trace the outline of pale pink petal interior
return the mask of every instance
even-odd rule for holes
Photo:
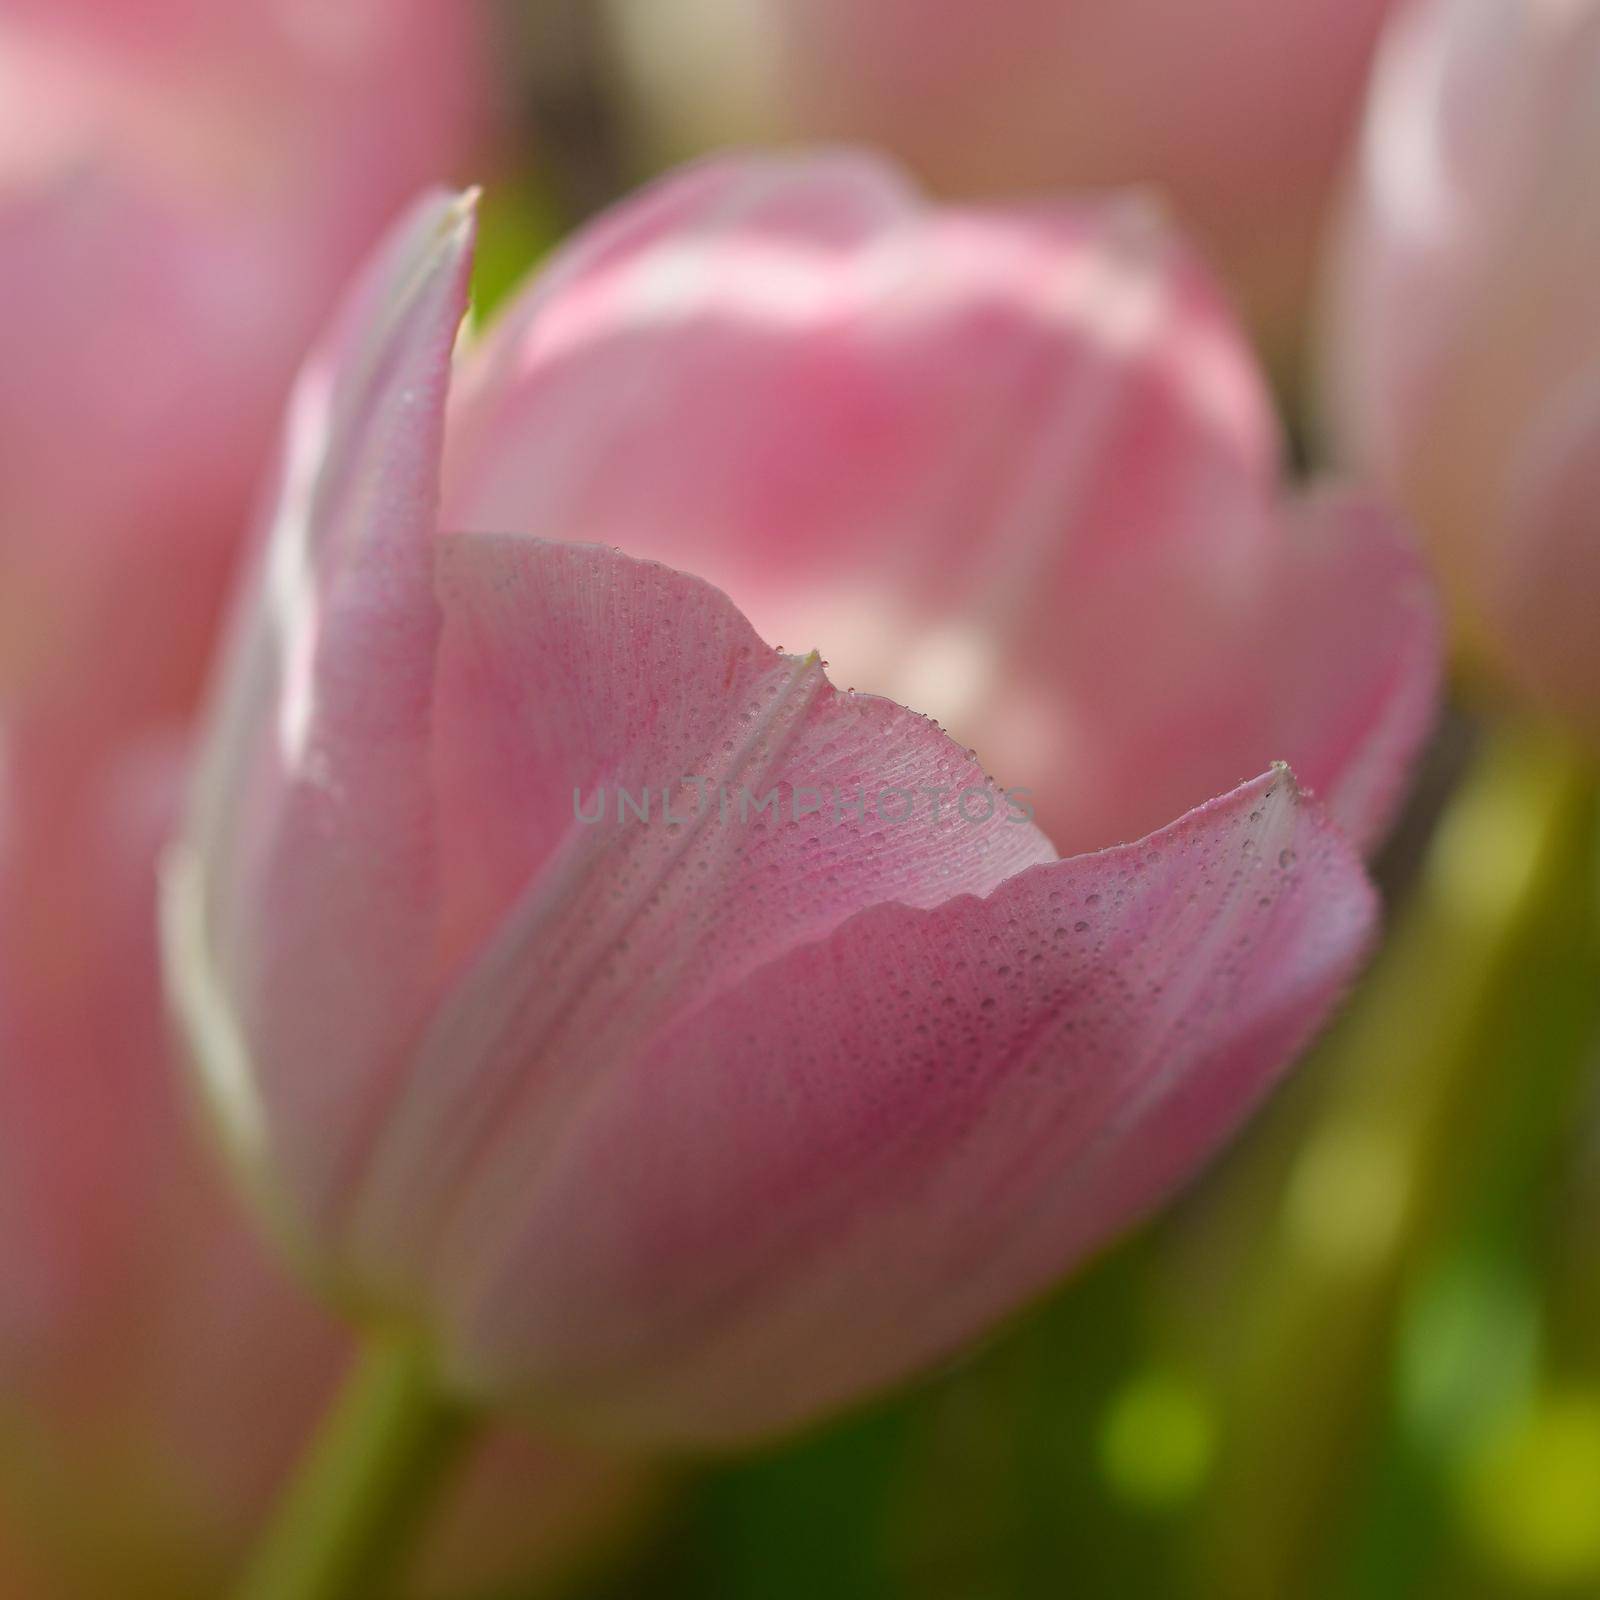
[[[475,354],[452,411],[445,525],[602,541],[694,571],[723,587],[766,639],[821,652],[836,680],[928,711],[1036,798],[1043,828],[1067,852],[1135,838],[1280,758],[1305,771],[1364,843],[1380,835],[1425,721],[1413,704],[1431,692],[1432,618],[1415,581],[1384,583],[1404,560],[1369,527],[1335,550],[1336,523],[1296,509],[1281,490],[1277,426],[1245,340],[1205,274],[1146,208],[1130,201],[934,210],[859,156],[727,159],[663,184],[586,244],[580,240]],[[1281,691],[1308,678],[1283,660],[1284,642],[1360,635],[1364,649],[1317,652],[1322,681],[1301,701]],[[1393,691],[1394,706],[1373,705],[1374,683]]]

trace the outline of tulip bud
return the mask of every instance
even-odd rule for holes
[[[472,9],[449,0],[322,6],[291,0],[15,0],[0,17],[0,482],[0,710],[46,706],[90,733],[189,709],[201,683],[221,597],[295,368],[341,285],[376,234],[419,184],[449,173],[479,113],[472,107]]]
[[[1600,5],[1591,0],[1420,0],[1402,14],[1385,43],[1364,128],[1356,185],[1333,258],[1325,346],[1325,401],[1336,445],[1405,504],[1427,536],[1466,641],[1590,735],[1600,734],[1600,477],[1600,193]]]
[[[1321,217],[1356,117],[1371,51],[1392,0],[992,0],[696,0],[665,7],[656,0],[610,0],[616,54],[640,140],[648,151],[690,155],[733,142],[848,139],[881,145],[950,195],[1011,195],[1073,187],[1147,185],[1159,191],[1207,247],[1273,347],[1286,348],[1295,337]]]
[[[478,449],[447,408],[471,253],[471,204],[441,196],[423,202],[360,281],[292,401],[270,531],[219,682],[185,834],[169,861],[164,904],[169,983],[203,1089],[250,1191],[291,1249],[347,1304],[425,1333],[448,1391],[561,1415],[576,1426],[655,1446],[742,1440],[792,1425],[917,1370],[969,1339],[1171,1192],[1227,1136],[1326,1014],[1361,960],[1374,901],[1352,848],[1278,765],[1135,844],[1060,860],[1019,804],[936,726],[891,701],[834,690],[816,658],[771,650],[725,595],[698,578],[597,545],[452,526],[439,474]],[[486,395],[516,362],[551,361],[572,378],[555,407],[537,389],[491,419],[542,462],[590,452],[539,513],[539,525],[593,537],[586,509],[631,474],[640,531],[719,458],[729,502],[752,513],[859,492],[852,429],[878,423],[893,472],[870,480],[884,518],[940,503],[917,479],[924,437],[855,385],[849,338],[893,340],[947,303],[937,240],[898,232],[848,276],[834,271],[877,226],[882,180],[842,183],[825,161],[820,223],[803,182],[748,231],[748,279],[684,234],[685,252],[622,294],[601,269],[675,229],[730,172],[706,170],[603,221],[538,289],[550,323],[462,376],[462,395]],[[834,452],[802,414],[785,460],[781,387],[618,445],[607,430],[683,360],[736,365],[751,320],[796,330],[793,380],[852,402]],[[879,274],[896,283],[908,245],[930,296],[802,337],[820,301],[850,313]],[[795,517],[772,559],[818,546],[849,559],[842,527]],[[983,456],[996,442],[983,413],[951,405],[946,444]],[[634,342],[650,317],[703,334],[633,368]],[[1040,272],[1029,283],[1065,319],[1095,284]],[[911,370],[924,388],[945,380],[951,352],[934,345]],[[1307,682],[1285,637],[1274,691]],[[1048,428],[1027,441],[1023,459],[1074,443]],[[1062,626],[1100,603],[1085,582]],[[1007,308],[993,297],[973,319],[1004,327]],[[1001,246],[973,224],[980,265]]]
[[[224,1592],[338,1382],[350,1341],[275,1268],[194,1140],[178,1079],[169,1072],[155,945],[155,856],[174,809],[181,764],[164,743],[128,749],[107,761],[96,784],[61,783],[63,729],[11,728],[0,770],[0,1546],[0,1593],[44,1600],[208,1596]],[[641,1478],[596,1456],[498,1430],[483,1441],[420,1551],[407,1596],[461,1595],[569,1560],[600,1523],[640,1497]],[[28,1586],[7,1588],[12,1545]]]

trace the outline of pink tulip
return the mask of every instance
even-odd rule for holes
[[[0,1519],[32,1577],[16,1600],[220,1594],[333,1392],[349,1340],[276,1271],[193,1141],[177,1078],[169,1073],[154,931],[154,858],[179,792],[177,752],[149,744],[109,759],[97,784],[63,787],[56,730],[12,729],[0,776]],[[457,1594],[561,1562],[641,1485],[603,1461],[501,1432],[485,1440],[422,1552],[409,1595]]]
[[[1594,734],[1600,734],[1600,265],[1600,6],[1592,0],[1426,0],[1405,12],[1386,41],[1365,128],[1357,187],[1335,257],[1326,345],[1327,407],[1339,446],[1405,502],[1428,535],[1465,630],[1536,694]]]
[[[221,594],[299,357],[355,263],[417,185],[449,174],[477,120],[472,8],[447,0],[318,5],[302,0],[10,0],[0,18],[0,514],[0,708],[49,703],[88,731],[188,708],[201,680]]]
[[[1063,860],[960,745],[893,701],[833,690],[817,659],[773,652],[723,594],[698,578],[606,548],[507,531],[451,531],[439,512],[442,459],[476,453],[475,418],[508,346],[481,353],[450,413],[451,353],[466,300],[473,223],[467,202],[425,201],[374,264],[296,390],[268,540],[218,692],[184,843],[170,860],[166,905],[168,976],[204,1090],[247,1184],[276,1227],[348,1300],[426,1331],[452,1390],[564,1415],[579,1426],[654,1445],[736,1441],[793,1424],[905,1375],[959,1346],[1159,1201],[1221,1142],[1320,1022],[1355,970],[1373,925],[1373,897],[1351,847],[1279,765],[1133,845]],[[564,474],[547,505],[573,536],[595,535],[576,489],[632,477],[640,533],[698,473],[719,466],[729,500],[772,510],[773,561],[893,529],[884,474],[859,479],[858,428],[895,460],[919,439],[858,376],[851,341],[894,348],[951,299],[940,239],[908,225],[860,269],[897,285],[871,315],[813,328],[817,300],[852,307],[846,263],[899,195],[874,175],[825,163],[753,214],[724,209],[763,274],[741,283],[679,214],[731,174],[702,172],[606,220],[543,281],[550,335],[525,347],[572,370],[559,405],[529,404],[513,430],[531,458]],[[786,435],[776,394],[664,418],[660,435],[624,427],[691,353],[687,339],[631,366],[647,306],[664,325],[702,324],[706,363],[737,378],[756,314],[790,331],[793,377],[840,408],[833,452],[801,405]],[[1176,329],[1164,360],[1218,377],[1205,413],[1226,419],[1230,346],[1196,350]],[[632,294],[608,293],[605,271],[655,236],[684,240]],[[949,383],[972,349],[913,341],[917,385]],[[946,452],[993,448],[992,410],[951,408]],[[1273,662],[1279,692],[1309,679],[1307,631]],[[950,479],[916,482],[916,453],[901,491],[936,515]],[[997,293],[970,310],[1003,343],[1013,316]],[[1085,289],[1068,274],[1034,280],[1071,310]],[[1003,225],[971,220],[970,251],[1001,250]],[[1078,238],[1069,223],[1028,222],[1023,242]],[[871,493],[853,519],[821,515],[831,499]],[[1071,446],[1063,427],[1032,438],[1033,452]],[[1092,615],[1101,597],[1083,589],[1066,621]]]
[[[1088,186],[1148,184],[1168,196],[1185,223],[1196,231],[1274,344],[1288,343],[1305,296],[1315,238],[1358,108],[1369,57],[1391,0],[993,0],[708,0],[668,8],[652,0],[611,0],[618,56],[646,140],[684,155],[735,140],[841,138],[878,143],[950,195],[992,195]]]

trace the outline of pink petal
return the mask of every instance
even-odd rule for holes
[[[1404,798],[1406,780],[1436,717],[1441,674],[1441,619],[1424,561],[1398,519],[1381,503],[1357,494],[1324,489],[1301,500],[1288,513],[1278,608],[1260,617],[1262,638],[1239,691],[1243,699],[1249,682],[1266,685],[1265,737],[1290,745],[1294,726],[1301,721],[1317,729],[1316,741],[1305,746],[1297,777],[1362,850],[1373,852]]]
[[[1087,677],[1097,656],[1117,663],[1116,698],[1096,707],[1103,715],[1083,753],[1099,756],[1092,787],[1064,770],[1060,780],[1083,786],[1083,805],[1099,807],[1100,822],[1079,837],[1082,844],[1111,836],[1128,796],[1147,786],[1135,813],[1142,818],[1179,811],[1192,801],[1195,785],[1221,792],[1232,785],[1254,752],[1288,751],[1298,779],[1364,852],[1375,849],[1405,792],[1405,781],[1435,715],[1440,672],[1440,628],[1435,598],[1424,564],[1395,517],[1374,500],[1326,488],[1283,506],[1280,541],[1261,555],[1235,595],[1222,594],[1189,566],[1147,573],[1140,589],[1119,588],[1057,644],[1063,676]]]
[[[301,377],[288,417],[283,465],[267,538],[221,682],[185,852],[177,857],[168,904],[177,1003],[193,1033],[216,1110],[248,1167],[266,1163],[263,1140],[294,1130],[275,1152],[308,1223],[328,1207],[363,1132],[375,1084],[426,1015],[435,905],[429,726],[438,620],[432,573],[439,451],[452,345],[465,307],[473,237],[471,201],[440,194],[419,203],[360,282],[326,346]]]
[[[489,1394],[518,1393],[653,1444],[727,1442],[777,1429],[900,1377],[950,1351],[1147,1211],[1212,1153],[1306,1041],[1353,976],[1374,927],[1375,899],[1350,848],[1278,768],[1136,845],[1026,870],[983,898],[966,894],[935,908],[882,904],[771,961],[676,1016],[593,1082],[577,1117],[523,1175],[523,1222],[512,1250],[485,1251],[464,1228],[440,1278],[460,1380]]]
[[[1491,550],[1489,595],[1496,622],[1511,645],[1510,657],[1521,676],[1593,738],[1600,735],[1600,498],[1600,366],[1585,371],[1570,393],[1556,393],[1534,420],[1510,466],[1504,512],[1507,536]]]
[[[492,1240],[520,1216],[529,1182],[574,1109],[613,1065],[634,1057],[665,1022],[795,945],[824,936],[858,910],[885,900],[927,907],[963,892],[986,893],[1024,866],[1053,858],[1044,837],[997,794],[977,763],[930,722],[884,700],[833,691],[815,658],[784,657],[766,646],[723,595],[697,579],[593,546],[550,544],[518,536],[452,535],[441,541],[441,592],[447,615],[436,720],[445,880],[452,887],[442,942],[471,956],[384,1114],[382,1138],[361,1184],[357,1229],[364,1279],[399,1295],[483,1229]],[[651,794],[649,823],[618,820],[617,789]],[[943,792],[938,822],[928,795],[904,823],[905,799],[881,803],[884,790]],[[574,813],[598,792],[611,797],[604,824],[583,824]],[[777,810],[752,808],[773,793]],[[666,787],[676,821],[661,810]]]
[[[934,713],[1011,781],[1034,790],[1045,830],[1066,851],[1134,838],[1280,758],[1303,770],[1364,844],[1381,834],[1426,723],[1435,656],[1431,609],[1397,539],[1376,522],[1303,511],[1284,493],[1272,410],[1246,344],[1207,276],[1148,211],[1129,202],[935,210],[872,160],[835,154],[811,159],[730,158],[663,184],[571,249],[489,338],[451,412],[445,525],[611,542],[702,574],[726,589],[764,637],[821,650],[839,679]],[[1285,663],[1284,648],[1298,639],[1316,675]],[[1361,649],[1324,651],[1361,634]]]

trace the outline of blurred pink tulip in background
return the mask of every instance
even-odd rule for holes
[[[573,1425],[651,1445],[738,1441],[797,1423],[927,1365],[1033,1294],[1171,1190],[1223,1140],[1324,1017],[1357,968],[1373,927],[1373,896],[1351,846],[1267,751],[1223,793],[1135,845],[1065,860],[998,796],[969,751],[892,701],[834,691],[816,658],[775,654],[716,588],[671,568],[539,534],[615,537],[582,516],[583,496],[525,506],[526,532],[469,514],[476,433],[509,347],[496,341],[466,358],[459,413],[448,396],[473,247],[470,203],[441,197],[421,205],[374,263],[299,383],[289,413],[273,519],[212,711],[184,842],[168,867],[168,977],[206,1095],[257,1204],[353,1303],[425,1329],[453,1391],[564,1415]],[[708,430],[730,434],[746,412],[797,450],[796,492],[861,465],[815,446],[802,408],[784,437],[778,387],[708,417],[670,386],[699,343],[620,368],[646,317],[695,329],[697,282],[665,246],[633,293],[608,293],[607,263],[625,268],[643,236],[679,237],[709,284],[739,289],[705,254],[693,204],[708,187],[749,183],[740,167],[695,173],[605,220],[530,292],[549,312],[548,336],[508,350],[573,366],[566,403],[520,413],[519,448],[553,463],[577,449],[576,486],[662,469],[583,406],[582,363],[622,416],[667,384],[682,463],[693,474]],[[759,228],[728,205],[770,267],[757,328],[807,329],[790,350],[811,383],[852,400],[854,342],[891,348],[929,309],[893,298],[861,320],[843,263],[902,192],[877,172],[825,161],[772,184]],[[1431,681],[1430,620],[1402,566],[1392,692],[1406,730],[1350,747],[1348,817],[1369,830],[1398,782]],[[801,791],[975,795],[941,820],[800,813]],[[917,235],[933,309],[944,305],[949,264],[1054,240],[977,221],[945,242]],[[585,825],[576,801],[608,786],[672,789],[681,813]],[[703,327],[703,356],[738,385],[748,296],[730,292],[731,328]],[[721,792],[777,796],[767,820],[689,806],[685,773]],[[821,517],[772,541],[776,561],[849,537]],[[1094,563],[1062,603],[1062,628],[1099,606]],[[738,440],[724,472],[779,470],[762,449]],[[1015,313],[999,294],[974,312],[1002,329]],[[844,311],[842,327],[811,328],[818,299]],[[1172,334],[1176,363],[1213,325]]]
[[[1293,342],[1322,218],[1357,113],[1367,64],[1390,0],[991,0],[701,0],[664,6],[655,0],[611,0],[618,52],[644,148],[686,155],[731,142],[844,138],[878,143],[946,195],[994,195],[1145,184],[1170,199],[1273,348]]]
[[[306,0],[14,0],[0,17],[0,625],[0,714],[25,703],[75,721],[82,736],[190,708],[204,670],[223,588],[251,510],[288,383],[308,340],[373,236],[423,182],[451,175],[487,114],[474,7],[445,0],[316,4]]]
[[[1426,533],[1464,633],[1547,705],[1600,738],[1600,96],[1600,5],[1593,0],[1424,0],[1404,11],[1385,43],[1361,143],[1359,177],[1332,263],[1324,345],[1326,412],[1345,459],[1391,491]]]

